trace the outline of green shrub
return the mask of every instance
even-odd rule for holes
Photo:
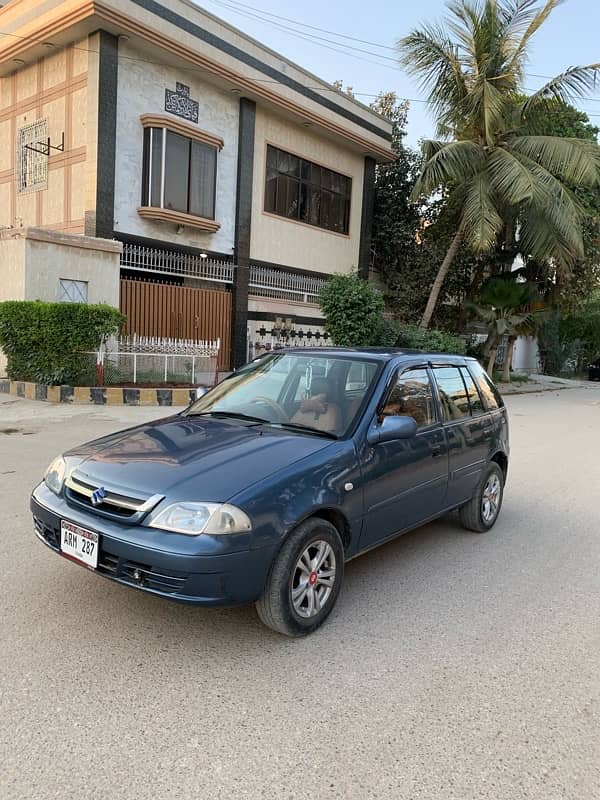
[[[384,298],[366,282],[355,274],[339,274],[331,277],[321,291],[319,301],[326,320],[327,329],[332,338],[334,344],[338,346],[357,347],[375,344],[373,340],[382,322],[382,313],[384,305]]]
[[[386,320],[377,329],[378,339],[377,344],[386,347],[400,347],[410,349],[417,349],[432,352],[444,352],[463,355],[466,351],[466,342],[462,338],[451,333],[435,329],[423,329],[416,325],[410,325]]]
[[[49,303],[37,301],[8,301],[0,303],[0,346],[6,354],[8,376],[14,380],[26,380],[52,384],[76,384],[87,359],[82,359],[80,353],[96,350],[104,338],[117,333],[125,321],[125,317],[116,309],[105,305],[90,305],[70,303]]]

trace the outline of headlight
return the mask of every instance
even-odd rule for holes
[[[217,535],[249,532],[252,527],[249,517],[237,507],[227,504],[187,502],[180,502],[168,506],[149,522],[149,526],[169,531],[192,535],[206,534]]]
[[[66,463],[63,457],[59,456],[53,460],[47,469],[44,476],[44,481],[47,487],[53,492],[58,495],[61,493],[66,474]]]

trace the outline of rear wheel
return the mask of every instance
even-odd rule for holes
[[[491,529],[497,520],[503,500],[504,474],[498,463],[491,463],[484,473],[475,494],[471,500],[459,510],[461,524],[467,529],[479,533],[484,533]]]
[[[338,531],[331,523],[318,518],[312,518],[299,525],[288,537],[275,560],[263,594],[256,604],[258,615],[264,624],[280,633],[290,636],[303,636],[317,629],[332,611],[341,588],[344,569],[344,551]]]

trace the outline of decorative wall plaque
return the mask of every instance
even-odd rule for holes
[[[176,92],[165,88],[165,111],[171,113],[194,123],[198,123],[199,115],[199,106],[198,102],[190,98],[190,87],[176,81]]]

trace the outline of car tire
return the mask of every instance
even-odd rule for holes
[[[497,520],[502,505],[504,486],[504,473],[498,464],[492,462],[484,472],[474,495],[470,501],[459,509],[460,523],[468,530],[479,533],[484,533],[490,530]]]
[[[265,625],[282,634],[293,637],[305,636],[320,627],[333,609],[340,591],[344,572],[344,550],[338,531],[331,523],[319,518],[311,518],[302,523],[289,534],[274,561],[263,593],[256,605],[259,617]]]

